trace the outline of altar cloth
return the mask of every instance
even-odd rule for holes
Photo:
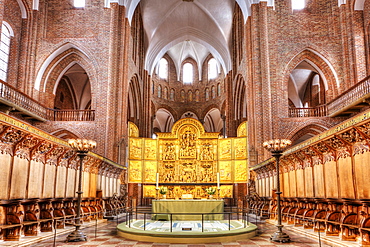
[[[201,220],[203,215],[203,220],[223,220],[224,216],[223,214],[224,210],[224,200],[152,200],[152,207],[153,219],[157,219],[170,220],[170,214],[172,214],[172,220]],[[209,214],[211,213],[218,213],[216,214]]]

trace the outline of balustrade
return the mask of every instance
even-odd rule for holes
[[[366,78],[350,88],[334,99],[334,100],[327,104],[328,114],[329,116],[350,105],[361,99],[365,99],[369,97],[370,91],[370,77]]]
[[[1,100],[4,104],[13,105],[16,110],[23,111],[27,111],[43,119],[54,121],[94,121],[95,117],[95,110],[56,110],[48,108],[40,104],[28,96],[20,92],[16,89],[11,86],[4,83],[5,82],[0,81],[0,96]]]

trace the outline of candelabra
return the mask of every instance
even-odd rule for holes
[[[76,229],[66,237],[68,242],[72,242],[87,241],[87,237],[84,233],[80,231],[81,223],[80,217],[81,215],[81,201],[83,192],[82,189],[82,176],[83,160],[89,151],[96,147],[96,142],[91,140],[81,139],[71,139],[67,141],[69,142],[68,143],[71,148],[76,151],[79,158],[80,163],[79,170],[78,191],[76,193],[78,194],[77,209],[75,221],[75,225]]]
[[[287,147],[291,145],[291,141],[286,139],[277,139],[273,140],[270,140],[263,143],[263,147],[269,151],[270,151],[273,157],[275,157],[276,161],[276,190],[275,194],[277,195],[277,217],[278,217],[276,226],[278,229],[270,238],[270,240],[277,242],[290,242],[290,238],[287,234],[282,231],[283,226],[281,222],[281,213],[280,196],[282,192],[280,190],[280,179],[279,164],[280,156],[281,158],[283,152]]]

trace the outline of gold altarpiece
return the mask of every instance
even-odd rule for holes
[[[167,198],[180,198],[185,194],[190,194],[195,198],[207,198],[205,188],[216,187],[219,185],[219,198],[233,198],[233,183],[246,183],[248,176],[248,161],[247,122],[243,122],[238,128],[237,133],[237,137],[231,138],[224,138],[220,137],[220,133],[205,132],[203,126],[198,120],[191,118],[185,118],[174,123],[171,133],[157,133],[157,139],[141,138],[138,135],[139,131],[136,125],[130,122],[129,125],[129,164],[128,175],[129,183],[141,183],[143,186],[143,197],[156,198],[156,185],[160,187],[164,186],[168,188]]]

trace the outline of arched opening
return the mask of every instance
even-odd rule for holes
[[[59,82],[55,92],[54,105],[54,109],[60,109],[87,110],[91,108],[91,87],[89,78],[86,72],[80,65],[76,63],[67,70],[63,75]]]
[[[140,89],[139,82],[137,76],[134,76],[130,81],[129,85],[128,98],[128,103],[127,112],[128,120],[136,124],[137,125],[139,125],[140,114],[141,102]]]
[[[317,108],[326,103],[326,91],[324,82],[324,78],[322,78],[322,73],[316,68],[308,61],[304,60],[295,67],[291,73],[289,77],[288,86],[288,99],[291,117],[308,117],[317,115],[315,112]]]
[[[155,117],[153,123],[153,133],[160,132],[170,132],[172,127],[174,123],[174,118],[170,111],[166,110],[168,109],[161,108],[160,110],[159,108],[155,114]]]
[[[296,145],[309,139],[327,130],[327,128],[321,126],[316,124],[311,124],[304,127],[298,131],[290,138],[292,141],[292,145]]]
[[[207,113],[204,118],[204,122],[203,126],[204,126],[206,132],[222,132],[223,124],[222,118],[221,117],[221,113],[219,109],[213,108],[212,107]]]

